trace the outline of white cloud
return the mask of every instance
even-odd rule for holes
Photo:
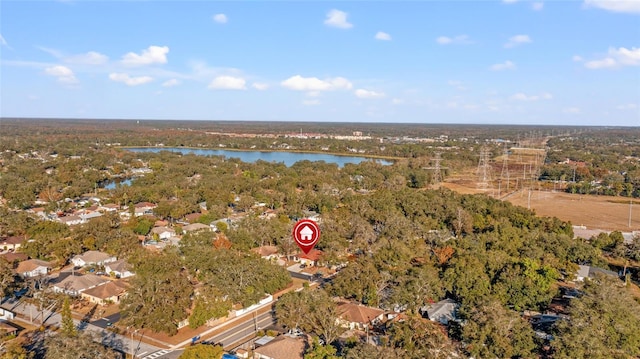
[[[154,80],[151,76],[146,76],[132,77],[125,73],[110,73],[108,78],[115,82],[121,82],[129,86],[136,86],[148,83]]]
[[[97,65],[101,65],[107,63],[109,59],[106,55],[93,51],[91,51],[84,54],[80,54],[68,56],[63,58],[65,62],[70,63],[76,64]]]
[[[581,113],[581,110],[579,108],[575,107],[568,107],[563,109],[563,113],[572,114],[577,114]]]
[[[510,4],[516,3],[519,0],[502,0],[503,3]]]
[[[390,102],[394,105],[398,105],[403,104],[406,102],[403,99],[395,98]]]
[[[227,76],[218,76],[212,80],[208,86],[208,88],[213,89],[239,90],[243,90],[246,89],[246,83],[245,79],[239,77]]]
[[[374,38],[378,40],[389,41],[392,39],[390,35],[390,34],[380,31],[375,34]]]
[[[448,85],[453,87],[460,91],[464,91],[468,89],[468,88],[464,86],[462,82],[457,80],[450,80],[449,82],[448,80]]]
[[[620,0],[622,1],[614,0],[584,0],[584,6],[588,8],[591,7],[598,8],[614,12],[627,13],[631,13],[640,14],[640,1],[636,0]]]
[[[527,95],[523,93],[516,93],[510,97],[511,100],[520,101],[532,101],[545,100],[549,100],[553,98],[551,94],[549,93],[543,93],[539,95]]]
[[[125,54],[122,59],[122,64],[132,66],[137,66],[155,64],[163,64],[167,63],[167,58],[166,56],[169,51],[169,47],[165,46],[153,46],[153,45],[142,51],[141,55],[131,52]]]
[[[343,89],[352,89],[352,83],[348,80],[342,77],[330,78],[323,80],[316,77],[310,77],[306,78],[299,75],[295,75],[281,82],[281,86],[292,90],[303,91],[325,91]]]
[[[213,21],[220,24],[224,24],[228,22],[228,20],[227,16],[223,13],[219,13],[212,16]]]
[[[269,88],[269,85],[265,83],[256,83],[258,82],[252,84],[252,86],[253,88],[261,91],[266,90]]]
[[[57,78],[59,82],[67,84],[74,84],[78,82],[72,70],[65,66],[59,65],[55,65],[57,66],[53,66],[45,68],[45,73],[48,75],[53,76]]]
[[[172,87],[180,84],[180,81],[176,79],[171,79],[169,80],[168,80],[163,83],[162,84],[163,87]]]
[[[578,55],[574,55],[572,58],[573,61],[576,62],[582,62],[583,60],[583,58],[582,57]]]
[[[327,13],[326,18],[324,22],[325,25],[338,28],[347,29],[352,28],[353,24],[349,23],[347,20],[348,14],[345,12],[336,9],[332,9]]]
[[[617,48],[610,48],[608,52],[608,56],[603,59],[585,62],[585,67],[590,69],[615,68],[625,66],[640,66],[640,48],[635,48],[628,49],[624,47]]]
[[[385,93],[368,90],[362,89],[358,89],[355,91],[355,95],[359,98],[364,99],[369,99],[380,98],[385,97]]]
[[[304,100],[303,99],[302,104],[306,106],[310,106],[319,105],[321,102],[317,99],[307,99],[309,100]]]
[[[532,9],[536,11],[541,11],[543,9],[544,5],[544,3],[542,2],[535,2],[533,3],[532,4]]]
[[[611,58],[604,58],[606,59],[589,61],[585,63],[585,67],[591,69],[613,68],[617,66],[617,63],[615,59]]]
[[[620,105],[616,107],[619,110],[634,110],[638,108],[638,105],[636,104],[630,103],[628,104]]]
[[[490,68],[493,71],[512,70],[516,69],[516,65],[511,61],[508,60],[503,63],[500,63],[492,65]]]
[[[451,44],[470,44],[471,42],[468,35],[458,35],[454,37],[441,36],[435,39],[438,44],[444,45]]]
[[[505,49],[506,48],[512,48],[521,44],[527,43],[531,43],[532,42],[531,38],[527,35],[521,35],[523,34],[519,35],[516,35],[509,38],[508,42],[504,44]]]
[[[0,45],[4,46],[8,46],[8,44],[4,37],[0,34]]]

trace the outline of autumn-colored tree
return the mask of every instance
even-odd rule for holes
[[[188,347],[177,359],[220,359],[224,353],[222,346],[216,345],[199,344]]]

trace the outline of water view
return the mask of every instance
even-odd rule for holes
[[[334,163],[341,167],[348,163],[357,164],[366,161],[373,161],[385,165],[389,165],[393,162],[385,160],[354,156],[344,156],[328,154],[316,153],[280,152],[246,151],[236,151],[217,149],[192,149],[190,148],[164,147],[162,148],[127,148],[127,150],[135,152],[156,152],[165,151],[178,152],[184,154],[192,154],[204,156],[223,156],[227,158],[237,158],[244,162],[252,163],[261,160],[269,162],[276,162],[283,163],[288,167],[297,162],[306,160],[313,161],[323,161],[327,163]]]

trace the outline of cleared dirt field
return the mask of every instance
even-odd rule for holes
[[[590,229],[617,230],[624,232],[640,231],[640,200],[634,200],[631,210],[631,227],[629,227],[629,211],[630,207],[628,198],[618,197],[571,194],[563,192],[537,191],[532,190],[529,201],[529,191],[525,189],[512,194],[505,199],[513,204],[532,209],[540,216],[556,217],[565,221],[569,221],[574,225],[583,225]],[[497,197],[497,189],[482,190],[474,187],[472,182],[463,184],[459,180],[458,183],[443,183],[442,186],[463,194],[474,194],[483,193],[490,196]]]
[[[640,230],[640,201],[635,201],[631,209],[631,227],[629,227],[629,211],[630,207],[628,199],[620,197],[598,196],[589,196],[559,192],[551,192],[531,191],[531,197],[529,202],[529,191],[525,190],[510,196],[507,200],[513,204],[528,207],[529,203],[531,208],[539,215],[556,217],[565,221],[569,221],[574,225],[583,225],[591,229],[618,230],[626,232],[634,230]]]

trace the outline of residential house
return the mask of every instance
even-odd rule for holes
[[[26,239],[26,237],[24,236],[12,236],[10,237],[2,238],[0,242],[0,250],[3,251],[16,251],[22,244]]]
[[[151,233],[153,235],[157,235],[159,239],[164,240],[168,239],[172,237],[176,234],[174,229],[167,227],[156,227],[152,228]]]
[[[258,254],[260,257],[269,261],[273,261],[277,260],[279,256],[278,253],[278,248],[275,246],[267,245],[269,246],[264,246],[253,248],[252,247],[251,252]]]
[[[254,350],[254,359],[303,359],[305,351],[308,347],[308,344],[304,338],[296,338],[285,335],[281,335],[272,340],[268,343]]]
[[[88,251],[82,254],[74,256],[70,261],[77,267],[83,267],[89,265],[104,265],[104,264],[116,261],[117,258],[106,253],[98,251]]]
[[[121,259],[104,265],[105,271],[108,275],[109,274],[113,273],[116,277],[121,278],[125,278],[133,276],[135,274],[131,271],[132,265],[125,260]]]
[[[73,215],[69,215],[67,216],[60,217],[59,216],[58,221],[69,226],[76,225],[83,223],[83,219],[79,216]]]
[[[79,296],[83,292],[87,290],[109,282],[109,280],[105,278],[92,274],[86,274],[84,275],[69,275],[60,282],[53,284],[52,289],[55,293],[64,293],[73,296]]]
[[[318,266],[320,262],[323,255],[323,253],[321,250],[313,249],[308,253],[304,253],[298,256],[300,260],[300,263],[303,264],[310,266]]]
[[[211,231],[211,227],[207,225],[200,223],[193,223],[183,226],[182,228],[185,233],[198,231],[202,230]]]
[[[599,275],[604,275],[612,277],[619,278],[618,273],[608,270],[603,269],[601,268],[583,265],[579,265],[579,268],[576,274],[576,281],[582,282],[586,278],[593,278]]]
[[[438,322],[444,325],[446,325],[451,321],[457,320],[457,311],[460,306],[460,304],[451,299],[446,299],[436,303],[426,306],[420,309],[422,316],[428,318],[429,320]]]
[[[369,307],[349,302],[343,302],[338,304],[337,311],[338,315],[337,322],[343,327],[353,330],[364,330],[370,326],[377,324],[383,320],[384,316],[384,311],[378,308]]]
[[[0,258],[4,258],[7,262],[12,263],[16,263],[27,260],[28,258],[29,257],[25,254],[20,252],[7,252],[0,254]]]
[[[141,202],[134,205],[134,214],[136,217],[145,215],[149,214],[153,214],[153,210],[158,206],[154,204],[147,202]]]
[[[35,259],[31,259],[20,262],[15,270],[15,272],[23,277],[35,277],[41,275],[45,275],[49,272],[52,267],[51,263],[46,261]]]
[[[9,323],[1,320],[0,325],[0,338],[1,338],[9,336],[15,336],[18,332],[18,328],[17,328]]]
[[[116,204],[112,203],[110,204],[106,204],[99,207],[98,210],[105,212],[112,213],[113,213],[117,212],[120,208],[120,206]]]
[[[192,213],[190,214],[189,214],[184,217],[187,222],[192,223],[196,223],[199,218],[204,214],[200,213]]]
[[[83,291],[80,293],[81,297],[86,299],[93,303],[101,305],[115,304],[119,304],[120,300],[126,295],[127,287],[125,283],[121,281],[108,281],[108,282]]]

